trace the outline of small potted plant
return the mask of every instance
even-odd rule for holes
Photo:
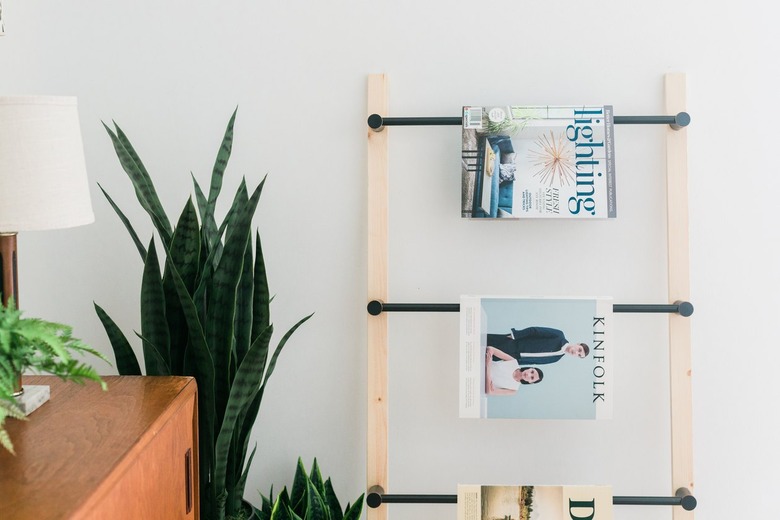
[[[73,337],[71,327],[61,324],[34,318],[21,318],[21,312],[16,307],[13,298],[9,298],[6,306],[0,305],[0,445],[14,454],[12,442],[3,425],[7,416],[25,420],[25,415],[15,399],[21,392],[21,374],[27,370],[52,374],[64,380],[82,383],[86,380],[92,380],[100,383],[105,391],[106,385],[93,368],[73,358],[74,353],[89,353],[107,361],[103,355],[89,347],[80,340]]]
[[[262,502],[262,507],[254,512],[252,519],[267,520],[287,520],[300,519],[323,520],[359,520],[362,512],[364,496],[362,493],[352,504],[347,504],[343,511],[336,495],[330,477],[324,481],[315,457],[310,473],[306,472],[300,457],[297,464],[292,487],[289,494],[285,486],[276,498],[273,498],[273,488],[267,497],[261,494]]]

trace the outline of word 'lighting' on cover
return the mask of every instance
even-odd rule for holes
[[[612,387],[612,341],[610,334],[612,319],[612,302],[606,298],[535,298],[512,297],[460,296],[460,332],[459,415],[463,418],[572,419],[611,419],[613,398]]]
[[[457,520],[612,520],[612,491],[610,486],[495,486],[459,485],[457,500]]]
[[[613,118],[612,105],[597,106],[463,106],[462,155],[462,187],[461,216],[469,218],[616,218]]]

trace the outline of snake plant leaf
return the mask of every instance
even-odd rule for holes
[[[339,502],[330,478],[328,478],[324,483],[324,491],[323,496],[329,511],[331,520],[343,520],[343,513]]]
[[[236,421],[234,436],[234,440],[231,444],[231,448],[236,451],[231,454],[238,461],[243,461],[246,457],[251,432],[254,421],[258,413],[263,391],[261,387],[252,400],[245,408],[241,410]],[[258,337],[250,348],[254,348],[258,349],[257,355],[259,363],[256,374],[259,376],[258,381],[260,381],[265,370],[273,327],[271,324],[267,328],[266,333]],[[239,476],[232,474],[230,468],[228,468],[227,482],[239,482],[236,487],[238,496],[243,496],[244,489]]]
[[[217,232],[217,225],[213,213],[210,217],[208,225],[206,223],[208,202],[197,180],[192,175],[199,215],[203,223],[201,231],[208,256],[213,250],[214,256],[217,260],[216,264],[221,256],[222,249],[221,236],[221,232]]]
[[[199,454],[199,464],[202,475],[212,475],[215,457],[214,442],[216,435],[216,417],[214,391],[214,364],[206,340],[202,325],[198,316],[198,310],[184,283],[170,259],[172,255],[167,251],[167,261],[170,267],[171,278],[174,283],[186,319],[189,339],[189,347],[187,351],[187,356],[192,362],[184,364],[192,368],[192,373],[198,382],[199,394],[198,404],[199,424],[199,443],[201,447]],[[219,511],[219,503],[214,491],[214,483],[205,478],[201,478],[201,512],[203,518],[215,518]]]
[[[309,474],[309,478],[314,485],[321,497],[324,499],[325,495],[325,491],[324,482],[322,476],[316,457],[315,457],[313,461],[312,467]]]
[[[245,488],[248,475],[256,450],[257,446],[255,445],[246,461],[244,469],[236,483],[232,486],[233,490],[232,492],[235,496],[236,502],[239,506],[243,497],[243,492]],[[243,462],[243,458],[241,460],[235,462]],[[229,487],[229,493],[231,492]],[[271,489],[272,494],[273,489]]]
[[[175,227],[170,250],[173,262],[176,266],[190,294],[193,292],[200,269],[200,235],[196,212],[190,199],[182,212]],[[171,279],[170,269],[166,261],[163,278],[163,285],[165,308],[165,316],[170,336],[170,366],[173,374],[181,374],[184,370],[184,360],[188,339],[186,322],[173,281]]]
[[[198,377],[201,401],[213,401],[214,389],[214,364],[206,340],[202,325],[199,319],[196,306],[175,266],[172,264],[170,252],[168,250],[166,262],[169,268],[186,320],[190,342],[188,353],[194,360],[194,369]],[[210,409],[212,418],[215,410]]]
[[[282,502],[281,500],[277,500],[271,512],[270,519],[273,520],[293,520],[293,517],[291,513],[290,507]]]
[[[154,214],[153,219],[157,219],[160,223],[160,233],[163,240],[170,240],[172,233],[171,225],[166,213],[161,204],[152,180],[149,174],[129,140],[119,126],[114,122],[117,137],[120,142],[138,168],[145,186],[148,191],[145,196]]]
[[[291,505],[291,501],[289,493],[286,486],[284,486],[278,497],[277,501],[281,502],[284,506],[290,507]]]
[[[245,256],[243,264],[243,269],[239,283],[236,296],[236,308],[233,329],[234,329],[235,347],[234,357],[237,364],[241,363],[248,350],[251,343],[253,315],[253,296],[254,282],[252,248],[248,246],[245,251]]]
[[[122,222],[129,233],[141,256],[142,261],[146,259],[147,252],[143,244],[140,240],[132,225],[129,220],[115,203],[113,200],[98,182],[98,186]]]
[[[211,290],[214,272],[218,263],[218,255],[221,255],[222,246],[219,242],[219,248],[215,248],[208,252],[205,260],[201,263],[201,267],[197,281],[195,292],[193,298],[197,302],[205,302],[207,292]],[[200,317],[202,324],[206,321],[205,305],[202,305],[198,308],[201,310]],[[227,226],[227,221],[219,228],[219,240],[225,231]],[[201,241],[201,256],[204,256],[203,251],[207,246],[205,239]]]
[[[213,213],[210,218],[209,224],[206,224],[206,220],[208,203],[207,199],[195,177],[191,172],[197,202],[198,212],[203,223],[201,231],[208,256],[213,250],[217,258],[221,257],[221,251],[222,247],[221,240],[221,233],[217,233],[217,225]]]
[[[313,316],[313,313],[301,319],[282,337],[273,355],[270,363],[265,368],[265,377],[259,391],[245,413],[239,421],[240,432],[238,445],[241,446],[241,457],[245,456],[247,449],[252,427],[252,421],[244,421],[244,417],[255,418],[259,410],[268,380],[273,372],[278,358],[287,341],[297,329],[305,322]]]
[[[162,297],[158,306],[169,330],[167,361],[172,372],[196,376],[199,392],[198,413],[199,419],[200,515],[204,520],[221,519],[241,512],[241,501],[254,451],[247,457],[249,441],[269,375],[288,336],[281,341],[269,362],[271,335],[268,286],[262,252],[252,250],[251,226],[265,178],[250,196],[244,179],[223,221],[217,226],[215,209],[232,149],[235,110],[227,126],[212,172],[208,197],[192,174],[196,199],[190,198],[173,230],[161,205],[151,178],[127,137],[115,122],[113,130],[104,124],[123,169],[130,179],[139,202],[151,219],[166,254],[161,278],[159,268],[152,270],[152,262],[129,221],[109,196],[105,195],[131,235],[148,271],[143,296],[160,293],[159,277],[162,281]],[[103,313],[104,328],[118,339],[114,340],[136,364],[129,369],[140,372],[134,353],[116,325]],[[142,322],[141,337],[149,351],[159,346],[161,340],[150,337],[149,326]],[[224,476],[224,486],[218,485],[214,472],[218,464]],[[287,496],[286,517],[295,520],[303,517],[291,511]],[[245,364],[254,368],[252,378],[240,374]],[[232,385],[239,383],[231,403]]]
[[[221,190],[223,178],[232,150],[234,124],[237,112],[237,107],[233,113],[228,123],[212,172],[208,201],[204,221],[211,220],[213,221],[216,204],[217,199]]]
[[[258,373],[262,373],[262,365],[264,361],[264,346],[272,334],[272,325],[267,330],[250,348],[237,372],[231,387],[223,421],[217,438],[215,454],[214,482],[218,489],[225,488],[225,483],[230,445],[233,439],[237,419],[240,415],[250,404],[259,390]]]
[[[155,227],[166,245],[170,243],[172,231],[170,223],[161,205],[152,181],[143,165],[121,129],[114,123],[116,133],[103,122],[104,127],[109,134],[121,165],[133,184],[137,198],[143,208],[149,215]]]
[[[256,234],[255,246],[256,254],[254,272],[253,309],[252,340],[264,330],[270,322],[270,296],[266,270],[259,231]]]
[[[136,336],[142,340],[146,373],[149,376],[164,376],[171,375],[170,369],[160,349],[150,340],[138,332],[135,332]]]
[[[316,481],[323,481],[316,458],[312,467],[312,475],[319,475],[319,477],[312,478],[307,476],[300,457],[297,463],[293,486],[294,490],[290,499],[286,495],[286,487],[274,502],[272,494],[269,501],[261,494],[263,501],[263,510],[267,512],[283,506],[290,507],[291,503],[295,505],[290,508],[292,517],[314,520],[343,520],[348,517],[352,520],[359,520],[362,509],[364,495],[360,496],[351,507],[348,502],[344,514],[335,493],[330,477],[323,484],[325,496],[319,490]],[[269,518],[266,516],[261,515],[261,518]]]
[[[363,504],[364,498],[364,494],[361,494],[359,498],[355,502],[352,506],[348,506],[345,512],[342,520],[359,520],[362,513]]]
[[[251,224],[262,189],[262,182],[255,190],[247,203],[238,205],[233,221],[228,225],[223,254],[218,267],[214,272],[212,291],[207,295],[209,311],[206,318],[206,337],[211,349],[214,361],[215,371],[219,378],[215,380],[216,408],[218,415],[218,421],[222,420],[224,410],[230,389],[229,370],[233,346],[234,332],[235,304],[238,284],[241,276],[245,251],[249,244]],[[241,195],[241,187],[235,201],[240,203]]]
[[[197,282],[197,287],[195,293],[195,301],[200,301],[206,293],[206,289],[209,288],[213,278],[213,274],[219,264],[223,248],[222,243],[222,238],[235,211],[235,201],[229,210],[225,220],[219,228],[215,239],[216,247],[210,247],[208,239],[202,236],[201,245],[201,256],[205,256],[203,254],[204,247],[206,252],[206,258],[202,265]]]
[[[201,216],[201,220],[205,217],[207,204],[207,200],[197,180],[192,172],[190,173],[193,183],[199,215]]]
[[[259,493],[261,498],[261,509],[260,507],[261,518],[270,518],[270,514],[273,507],[275,501],[273,491],[273,485],[272,483],[269,494],[267,497],[261,493]]]
[[[297,329],[305,322],[313,316],[313,313],[302,319],[297,323],[285,334],[275,350],[271,363],[265,369],[265,377],[260,389],[245,414],[246,417],[253,418],[257,416],[263,397],[267,382],[275,367],[277,359],[287,341]],[[252,427],[252,421],[242,421],[239,437],[239,444],[242,448],[242,453],[245,454],[247,449]]]
[[[225,506],[227,498],[227,491],[223,490],[217,494],[216,499],[217,514],[216,517],[218,520],[225,519],[226,515]]]
[[[149,244],[142,277],[141,292],[141,335],[144,340],[144,355],[147,375],[170,375],[170,338],[165,309],[165,299],[159,261],[156,251],[154,239],[152,238]]]
[[[177,222],[170,248],[173,263],[176,267],[189,292],[193,294],[200,263],[200,240],[199,227],[195,207],[190,197],[187,202]]]
[[[312,480],[310,478],[307,482],[307,505],[304,520],[330,520],[329,512],[320,493]]]
[[[265,377],[262,386],[264,387],[274,370],[279,356],[283,348],[289,339],[298,328],[312,317],[314,313],[312,313],[298,321],[297,323],[290,328],[280,341],[266,369]]]
[[[305,497],[307,488],[308,476],[307,474],[301,458],[299,456],[298,460],[292,486],[290,493],[290,503],[293,509],[303,515],[305,504]]]
[[[115,357],[117,369],[120,374],[127,375],[142,375],[141,370],[136,355],[125,336],[116,324],[103,309],[98,304],[94,303],[95,310],[109,338]]]
[[[248,407],[240,416],[236,424],[237,434],[235,445],[237,451],[236,456],[236,460],[243,460],[246,456],[247,451],[254,421],[258,414],[264,391],[264,387],[261,386],[260,390]],[[268,346],[266,342],[264,354],[267,358]]]

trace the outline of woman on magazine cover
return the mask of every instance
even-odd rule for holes
[[[488,345],[485,356],[485,393],[489,395],[511,395],[516,393],[521,384],[535,384],[541,381],[545,375],[538,367],[520,367],[517,360],[508,354]],[[493,361],[494,355],[499,361]]]

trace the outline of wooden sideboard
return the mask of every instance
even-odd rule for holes
[[[195,379],[183,377],[106,376],[109,391],[103,392],[98,384],[90,382],[83,386],[48,376],[24,377],[24,384],[45,384],[51,386],[51,399],[28,417],[28,421],[6,420],[6,427],[16,450],[16,457],[0,448],[0,520],[84,519],[172,520],[199,518],[198,503],[197,393]]]

